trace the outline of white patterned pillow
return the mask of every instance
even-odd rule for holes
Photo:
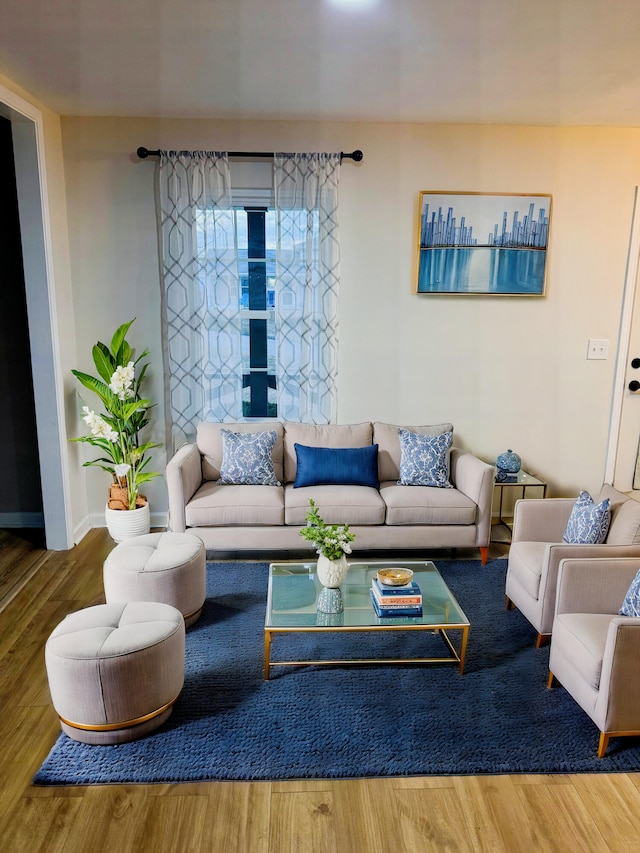
[[[452,431],[436,435],[418,434],[406,429],[398,428],[398,434],[400,442],[401,454],[398,485],[410,485],[429,486],[443,488],[454,488],[449,481],[449,454],[453,437]]]
[[[220,433],[222,441],[223,455],[220,473],[219,483],[223,484],[244,485],[265,485],[278,486],[282,484],[276,479],[272,456],[272,450],[275,444],[277,436],[275,431],[271,430],[255,433],[237,433],[221,428]]]
[[[609,527],[611,515],[609,498],[605,499],[596,505],[588,491],[582,491],[579,495],[571,512],[563,537],[563,541],[570,544],[600,544],[605,541]]]
[[[619,611],[619,615],[634,617],[640,617],[640,571],[638,571],[629,588],[626,594],[622,605]]]

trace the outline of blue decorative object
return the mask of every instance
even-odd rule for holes
[[[548,691],[548,655],[532,653],[530,625],[503,607],[507,560],[492,560],[482,572],[479,560],[457,561],[438,559],[435,563],[472,624],[464,676],[449,666],[323,666],[285,667],[264,681],[264,628],[268,573],[268,563],[222,562],[207,565],[207,597],[200,620],[186,635],[185,684],[168,721],[149,737],[110,748],[82,744],[61,733],[34,781],[38,785],[145,784],[216,780],[324,779],[541,773],[602,773],[637,772],[640,762],[640,739],[623,737],[603,760],[596,757],[594,725],[566,690]],[[431,648],[441,655],[442,637],[418,631],[317,633],[315,608],[309,608],[309,633],[278,635],[273,644],[283,658],[312,658],[318,646],[331,642],[331,658],[368,657],[375,648],[378,657],[428,656]],[[403,731],[389,730],[390,721],[408,722]],[[24,722],[23,733],[38,725]]]
[[[265,485],[278,486],[282,484],[276,479],[272,456],[272,449],[277,439],[276,432],[272,430],[255,433],[235,433],[225,429],[220,430],[223,448],[223,459],[220,472],[219,482],[223,484],[244,485]]]
[[[593,499],[587,491],[581,491],[572,509],[563,537],[563,541],[570,544],[600,544],[605,541],[609,527],[611,514],[610,509],[610,501],[608,497],[598,504],[594,503]]]
[[[622,605],[619,611],[619,615],[631,617],[640,617],[640,571],[638,571],[629,588],[626,594]]]
[[[509,448],[505,453],[500,454],[497,458],[496,463],[496,467],[498,470],[498,474],[502,472],[507,473],[516,473],[520,471],[521,467],[521,457]],[[496,479],[500,480],[499,475]]]
[[[379,489],[378,470],[378,444],[355,448],[340,448],[312,447],[294,443],[297,462],[294,488],[321,485],[359,485]]]
[[[454,488],[449,480],[449,453],[453,438],[453,431],[435,435],[419,434],[399,427],[398,432],[401,450],[401,458],[399,470],[400,478],[397,484],[404,485],[429,486],[443,488]]]

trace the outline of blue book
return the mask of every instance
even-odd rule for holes
[[[414,581],[401,586],[394,586],[382,584],[377,577],[373,577],[372,583],[382,595],[388,596],[391,595],[398,596],[417,595],[421,594],[419,585]]]
[[[422,607],[402,607],[384,608],[379,605],[375,597],[373,590],[370,590],[371,599],[377,616],[384,618],[391,617],[422,616]]]

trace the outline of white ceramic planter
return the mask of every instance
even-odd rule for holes
[[[317,562],[317,575],[320,582],[323,586],[330,588],[336,588],[340,586],[346,577],[348,570],[348,565],[345,553],[337,560],[331,560],[320,553]]]
[[[108,530],[113,540],[117,543],[136,536],[147,534],[150,532],[150,513],[148,501],[144,506],[136,508],[135,510],[115,510],[105,507],[105,516]]]

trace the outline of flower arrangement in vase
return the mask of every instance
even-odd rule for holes
[[[352,553],[351,544],[355,539],[355,535],[350,531],[348,523],[341,526],[325,524],[313,499],[309,499],[310,508],[306,515],[306,526],[300,529],[300,535],[306,540],[314,544],[319,555],[317,568],[319,581],[326,587],[333,588],[339,587],[346,576],[348,569],[346,555]]]
[[[71,371],[82,385],[97,395],[104,409],[103,414],[97,414],[87,406],[83,406],[83,418],[91,433],[71,440],[88,444],[99,449],[102,455],[96,459],[83,463],[84,467],[96,466],[111,474],[112,480],[107,509],[131,511],[144,507],[148,510],[147,499],[140,492],[141,485],[160,475],[147,470],[150,450],[161,445],[149,441],[142,443],[139,435],[149,422],[148,412],[152,405],[150,400],[142,397],[140,389],[149,364],[139,364],[149,353],[146,349],[138,358],[125,338],[134,319],[116,329],[109,346],[98,341],[92,349],[93,360],[100,379],[77,370]]]

